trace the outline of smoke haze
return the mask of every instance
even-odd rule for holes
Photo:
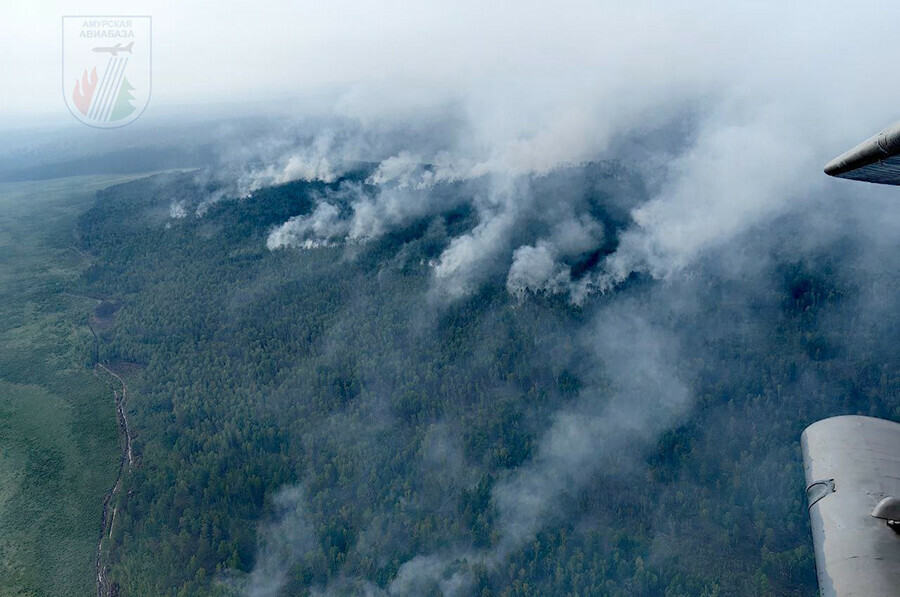
[[[442,38],[413,70],[425,83],[412,87],[393,77],[412,57],[400,55],[402,42],[382,65],[384,81],[366,81],[338,95],[333,107],[298,128],[328,127],[326,131],[279,138],[264,134],[250,151],[226,156],[218,176],[233,183],[213,201],[292,180],[333,182],[354,171],[366,174],[320,195],[312,212],[292,217],[270,231],[266,244],[270,250],[302,251],[337,246],[356,247],[455,209],[469,210],[474,225],[452,237],[430,264],[431,288],[427,303],[442,310],[498,282],[520,303],[559,295],[584,312],[576,350],[557,337],[554,356],[560,369],[576,359],[586,381],[574,402],[557,409],[546,423],[530,460],[502,474],[490,492],[496,532],[490,547],[454,545],[410,557],[383,591],[369,579],[347,576],[342,582],[316,589],[321,594],[421,595],[435,588],[445,596],[471,595],[479,569],[495,569],[511,553],[532,542],[546,524],[566,516],[569,500],[604,476],[633,475],[662,433],[688,419],[695,401],[696,360],[718,341],[741,342],[765,325],[750,314],[750,305],[764,295],[775,263],[816,252],[839,236],[827,223],[852,211],[861,230],[872,222],[858,202],[875,201],[882,191],[859,186],[847,190],[823,177],[820,167],[828,158],[896,117],[887,99],[900,93],[900,84],[881,78],[877,95],[869,92],[871,80],[893,57],[869,53],[866,41],[883,35],[894,6],[863,14],[839,3],[724,5],[697,1],[681,7],[641,1],[626,8],[606,3],[564,7],[537,34],[537,20],[549,17],[533,5],[507,9],[521,18],[508,31],[489,30],[498,24],[489,16],[476,35],[493,50],[476,69],[465,69],[481,47],[441,48]],[[720,327],[689,327],[715,306],[703,296],[708,286],[724,285],[743,324],[720,321]],[[793,241],[766,231],[795,225],[805,230]],[[643,291],[620,289],[634,278],[654,281]],[[876,247],[895,246],[884,231],[870,235]],[[809,227],[796,217],[814,212],[817,224]],[[261,567],[273,561],[268,551],[260,551]],[[891,203],[883,206],[893,220],[900,213]],[[853,207],[832,198],[853,196]],[[447,36],[462,24],[452,20]]]
[[[488,296],[497,311],[479,315],[480,340],[466,366],[477,368],[516,309],[535,316],[533,352],[514,356],[555,383],[572,373],[579,387],[534,406],[535,420],[521,422],[534,439],[522,460],[493,467],[466,459],[452,421],[428,421],[427,431],[414,436],[423,503],[396,505],[453,516],[464,494],[483,492],[490,517],[488,540],[460,534],[429,544],[392,525],[392,510],[358,503],[365,494],[365,470],[356,496],[339,496],[362,529],[353,548],[386,568],[385,544],[404,554],[391,578],[376,578],[347,565],[334,582],[312,586],[317,595],[465,596],[548,528],[590,508],[576,506],[610,482],[630,489],[601,498],[642,508],[644,483],[666,501],[664,482],[648,479],[645,466],[668,431],[690,423],[695,410],[729,387],[793,402],[800,419],[850,384],[851,354],[888,355],[890,336],[878,327],[895,316],[896,300],[883,295],[896,271],[900,209],[887,190],[827,180],[820,169],[827,160],[895,119],[900,82],[890,75],[900,52],[891,45],[900,5],[880,0],[862,7],[840,2],[630,2],[368,3],[346,0],[285,8],[267,0],[228,11],[213,28],[197,8],[151,3],[148,9],[161,24],[155,85],[162,105],[220,96],[249,99],[253,89],[267,89],[266,122],[251,131],[224,125],[207,134],[217,148],[214,166],[192,175],[201,197],[169,197],[164,210],[173,225],[204,218],[218,202],[244,200],[266,187],[300,180],[321,183],[312,195],[312,208],[273,224],[260,243],[272,259],[304,259],[318,250],[349,264],[420,225],[409,244],[432,242],[439,250],[423,263],[405,263],[405,245],[378,267],[376,283],[407,266],[426,270],[427,291],[411,290],[401,336],[370,361],[351,355],[357,331],[379,307],[360,290],[341,323],[328,322],[322,368],[349,358],[363,387],[357,405],[332,415],[326,435],[304,438],[314,450],[342,442],[359,460],[388,461],[393,436],[409,433],[384,406],[406,364],[421,358],[430,342],[443,343],[442,317],[466,322],[467,308]],[[273,519],[261,525],[254,568],[231,584],[249,597],[278,596],[321,539],[321,521],[310,520],[304,483],[270,497]],[[795,355],[806,367],[788,387],[768,388],[764,371],[747,371],[734,355],[749,346],[763,354]],[[781,304],[796,278],[814,277],[824,266],[838,284],[821,291],[848,297],[840,310]],[[753,425],[779,425],[752,399],[744,412],[723,397],[721,410],[709,415],[723,430],[752,444]],[[17,60],[25,43],[14,24],[36,18],[22,8],[5,8],[0,47]],[[780,454],[758,460],[746,474],[753,489],[763,487]],[[49,104],[23,89],[47,87],[24,74],[12,107]],[[786,318],[811,318],[806,336],[777,344]],[[703,545],[688,523],[653,511],[646,517]],[[539,400],[485,373],[498,399]],[[181,38],[195,52],[193,64],[181,65],[171,47]],[[653,553],[661,561],[689,558],[670,551],[660,530]],[[709,498],[696,471],[676,471],[701,498]],[[698,452],[715,454],[716,442],[705,435]],[[233,50],[251,47],[267,38],[266,54]],[[834,353],[833,370],[815,360]],[[836,338],[833,329],[855,331]],[[378,288],[361,278],[359,288]],[[36,64],[23,58],[23,72]]]

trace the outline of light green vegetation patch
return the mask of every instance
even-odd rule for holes
[[[73,233],[76,217],[91,206],[96,190],[136,177],[132,176],[88,176],[33,182],[0,184],[0,596],[85,596],[95,592],[94,561],[103,498],[115,478],[119,452],[116,419],[111,391],[90,371],[92,336],[87,325],[89,312],[99,301],[69,293],[70,285],[89,264],[89,258],[74,250]]]

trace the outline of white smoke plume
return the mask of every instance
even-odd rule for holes
[[[608,382],[597,381],[585,388],[576,406],[558,412],[540,441],[538,451],[534,458],[511,472],[493,488],[492,501],[499,514],[497,542],[490,550],[430,554],[417,556],[402,566],[387,592],[393,597],[411,597],[422,594],[436,586],[445,597],[460,597],[471,594],[474,564],[492,569],[501,564],[509,554],[529,543],[548,522],[564,514],[564,502],[597,476],[615,476],[636,466],[642,447],[650,446],[659,433],[675,424],[686,414],[692,403],[692,395],[677,363],[678,341],[670,332],[636,314],[638,310],[626,301],[604,310],[585,332],[585,358],[601,369]]]
[[[520,299],[524,298],[528,292],[557,294],[563,291],[571,282],[571,269],[557,261],[553,246],[546,242],[542,241],[533,246],[527,245],[517,248],[513,254],[513,261],[508,274],[506,284],[508,291]]]
[[[267,247],[271,250],[287,247],[299,247],[307,249],[323,246],[328,246],[344,238],[348,231],[348,223],[340,218],[339,209],[331,203],[323,202],[318,204],[314,212],[308,216],[299,216],[292,218],[271,232],[267,240]]]
[[[347,162],[349,150],[342,146],[333,131],[326,130],[319,133],[308,143],[299,147],[293,147],[277,158],[276,163],[267,165],[262,168],[243,174],[238,181],[239,192],[248,193],[265,186],[280,184],[296,180],[332,182],[353,165]]]
[[[169,211],[169,217],[173,219],[181,219],[187,217],[187,211],[184,202],[180,201],[174,201],[170,204]]]
[[[681,5],[641,0],[630,3],[576,3],[552,14],[534,2],[513,9],[502,2],[484,9],[502,24],[515,12],[525,34],[487,27],[494,37],[447,54],[449,65],[427,63],[424,76],[435,83],[425,99],[396,81],[357,86],[337,103],[337,113],[352,123],[345,143],[324,142],[302,150],[290,176],[335,180],[353,163],[371,163],[371,175],[339,203],[324,196],[310,213],[293,218],[270,232],[268,248],[301,248],[368,241],[463,204],[472,210],[474,226],[450,239],[431,265],[433,293],[444,300],[463,300],[488,282],[505,281],[507,292],[523,301],[531,294],[567,295],[572,302],[585,305],[593,293],[609,291],[635,274],[676,282],[705,255],[789,211],[800,210],[829,185],[820,168],[829,158],[895,119],[900,82],[884,75],[896,61],[893,49],[877,55],[871,51],[871,39],[890,39],[899,6],[880,1],[870,13],[838,2],[781,4],[770,0],[740,5],[697,0]],[[637,464],[632,455],[685,415],[693,400],[678,363],[679,344],[666,328],[619,300],[604,309],[585,333],[592,335],[585,357],[606,374],[583,389],[578,403],[555,414],[532,458],[495,484],[492,498],[499,517],[492,549],[466,547],[416,555],[403,565],[385,592],[392,597],[408,597],[434,590],[447,596],[469,595],[476,565],[495,568],[564,511],[566,499],[596,478]],[[556,173],[616,157],[625,139],[651,137],[687,112],[697,114],[681,144],[628,165],[649,180],[650,199],[626,206],[624,222],[618,229],[601,223],[581,192],[540,193],[535,190]],[[433,121],[453,121],[438,135],[405,135],[400,143],[378,146],[361,159],[359,149],[403,119],[410,106],[433,114]],[[283,148],[257,180],[285,180],[293,148]],[[363,586],[372,595],[379,590],[360,578],[322,590],[335,596]],[[407,66],[415,52],[390,57]],[[592,263],[588,271],[577,273],[576,262]],[[484,47],[499,48],[483,61]],[[454,193],[439,192],[456,184]]]
[[[435,214],[464,201],[464,198],[449,199],[444,196],[403,187],[389,186],[375,188],[358,183],[344,182],[337,191],[328,193],[318,201],[312,213],[295,217],[272,230],[267,240],[268,249],[288,247],[308,249],[345,242],[353,243],[374,240],[391,231],[423,217]]]
[[[583,301],[583,296],[578,293],[578,284],[573,284],[570,267],[560,260],[563,258],[577,256],[599,247],[604,237],[603,226],[586,213],[576,217],[570,217],[559,222],[551,228],[550,237],[539,240],[535,245],[523,245],[515,250],[507,278],[506,285],[509,292],[521,300],[530,292],[556,294],[569,292],[573,302],[579,303]]]
[[[368,129],[383,131],[407,109],[418,115],[431,110],[436,122],[449,105],[454,133],[436,142],[434,135],[411,136],[393,151],[368,153],[377,165],[367,183],[382,190],[357,204],[345,239],[371,239],[437,210],[426,198],[437,184],[487,177],[497,180],[543,175],[569,166],[612,156],[622,135],[652,134],[659,126],[681,116],[685,106],[697,106],[697,124],[692,143],[672,159],[641,162],[659,182],[653,199],[632,211],[632,226],[618,238],[618,249],[591,272],[566,278],[570,265],[563,250],[548,239],[535,238],[519,244],[515,234],[533,214],[526,192],[509,197],[509,185],[492,185],[495,196],[469,198],[478,215],[478,227],[454,240],[434,266],[435,292],[454,299],[470,293],[485,279],[485,272],[505,266],[510,292],[523,298],[529,292],[566,293],[577,303],[595,290],[605,290],[637,271],[661,279],[678,273],[706,250],[813,197],[824,185],[820,166],[835,153],[895,119],[894,108],[887,99],[900,91],[900,83],[884,79],[871,56],[859,57],[855,50],[886,31],[884,13],[897,14],[897,8],[883,3],[866,17],[846,6],[801,2],[785,7],[769,1],[727,8],[706,0],[696,0],[681,8],[647,0],[627,7],[604,2],[589,6],[580,2],[552,17],[558,26],[522,55],[504,56],[498,63],[522,66],[505,74],[490,61],[470,67],[471,78],[455,80],[460,69],[425,91],[407,92],[401,82],[389,91],[377,85],[360,85],[336,104],[338,113],[356,123],[353,134],[370,140]],[[298,161],[304,167],[287,169],[283,160],[259,179],[276,180],[307,176],[329,181],[349,162],[347,149],[373,144],[349,141],[318,138]],[[537,6],[527,3],[515,12],[526,24],[552,18]],[[880,80],[879,93],[858,99],[871,80]]]
[[[256,563],[252,571],[244,578],[240,579],[235,583],[245,597],[278,597],[287,580],[290,568],[299,562],[302,557],[316,546],[316,536],[306,514],[305,491],[300,487],[293,486],[283,488],[276,493],[273,500],[275,508],[275,520],[260,529]]]

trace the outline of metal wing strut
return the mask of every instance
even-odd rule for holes
[[[881,184],[900,185],[900,121],[828,163],[825,168],[825,173],[829,175],[842,178]]]
[[[801,440],[807,486],[807,495],[821,597],[897,597],[900,593],[900,538],[894,518],[900,514],[900,424],[880,419],[860,416],[842,416],[821,420],[804,430]]]

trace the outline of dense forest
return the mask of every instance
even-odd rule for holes
[[[212,204],[199,216],[190,209],[218,190],[193,172],[160,175],[103,190],[77,226],[78,244],[94,261],[70,290],[103,300],[97,353],[85,342],[84,366],[98,359],[127,378],[137,465],[127,473],[107,551],[118,595],[473,595],[486,596],[651,595],[814,595],[815,575],[798,441],[802,428],[821,417],[851,412],[900,419],[896,314],[889,307],[864,304],[876,286],[880,296],[896,295],[900,281],[888,267],[872,265],[851,226],[819,242],[804,242],[805,216],[792,213],[741,236],[741,251],[712,251],[692,266],[691,275],[665,282],[639,274],[577,305],[552,292],[510,293],[504,276],[487,275],[473,292],[451,301],[434,295],[432,263],[456,236],[477,227],[477,215],[463,202],[420,216],[371,240],[269,250],[266,240],[273,228],[330,198],[339,208],[347,183],[366,187],[364,170],[329,182],[292,182]],[[603,247],[572,262],[573,276],[587,276],[614,247],[632,206],[648,198],[642,179],[618,163],[598,163],[562,169],[530,181],[537,194],[576,193],[608,233]],[[469,183],[445,183],[442,194],[470,193]],[[581,444],[573,439],[585,420],[595,422]],[[560,456],[552,447],[559,431],[565,443]],[[189,209],[171,217],[173,200]]]

